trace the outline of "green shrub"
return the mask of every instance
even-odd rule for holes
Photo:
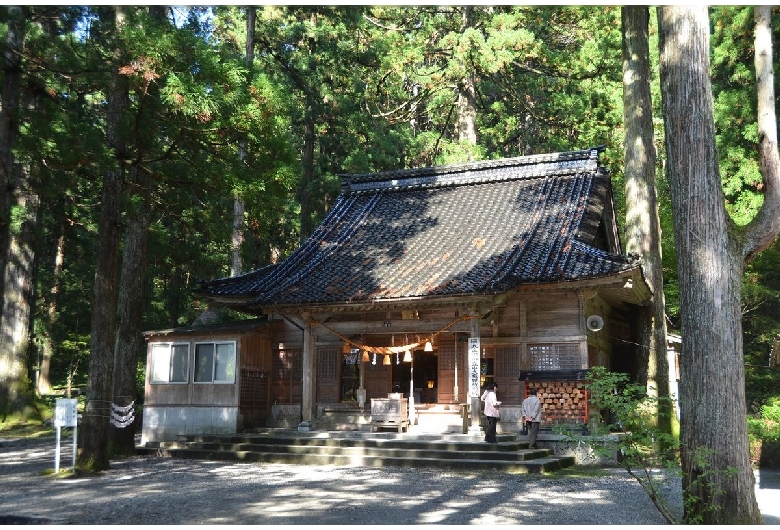
[[[780,439],[780,397],[773,397],[768,400],[768,402],[761,407],[761,418],[748,418],[748,426],[750,437],[762,442],[778,442]]]
[[[758,467],[780,469],[780,397],[772,397],[762,406],[759,418],[753,417],[748,417],[748,431],[750,439],[751,457],[751,462]]]
[[[648,395],[644,386],[631,381],[627,374],[609,371],[603,367],[592,367],[588,372],[588,382],[586,386],[592,406],[601,413],[598,417],[592,417],[588,426],[591,434],[604,436],[613,431],[622,431],[620,436],[607,436],[603,444],[589,444],[589,436],[572,433],[565,433],[571,440],[587,444],[600,456],[612,459],[638,481],[656,507],[669,523],[675,524],[679,521],[663,493],[664,475],[680,474],[679,461],[679,440],[674,436],[658,429],[658,411],[662,398]]]

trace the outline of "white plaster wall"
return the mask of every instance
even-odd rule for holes
[[[179,406],[160,406],[146,405],[143,410],[143,421],[141,443],[176,440],[178,436],[205,434],[225,434],[236,433],[238,429],[238,407],[201,407]]]

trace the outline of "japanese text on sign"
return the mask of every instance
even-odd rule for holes
[[[70,399],[60,398],[56,400],[54,424],[55,427],[77,427],[77,399]]]
[[[471,337],[469,340],[468,359],[469,369],[469,391],[472,396],[479,396],[480,378],[480,341],[479,337]]]

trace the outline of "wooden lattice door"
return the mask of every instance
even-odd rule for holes
[[[269,413],[269,387],[268,383],[269,379],[269,375],[267,371],[254,369],[241,369],[240,392],[240,398],[239,409],[244,419],[244,427],[249,428],[261,426],[265,426]]]

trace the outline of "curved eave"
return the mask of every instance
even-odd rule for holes
[[[473,307],[489,305],[496,300],[512,294],[535,291],[558,291],[564,289],[596,289],[603,298],[613,305],[627,304],[634,305],[647,305],[652,299],[652,293],[644,278],[641,267],[637,266],[608,276],[554,282],[523,284],[508,291],[485,293],[466,293],[458,295],[436,295],[396,298],[380,298],[356,301],[344,301],[324,303],[247,305],[245,309],[251,308],[253,313],[269,314],[273,312],[289,313],[314,312],[349,312],[382,311],[409,308],[411,304],[420,309],[432,309],[450,307]]]

